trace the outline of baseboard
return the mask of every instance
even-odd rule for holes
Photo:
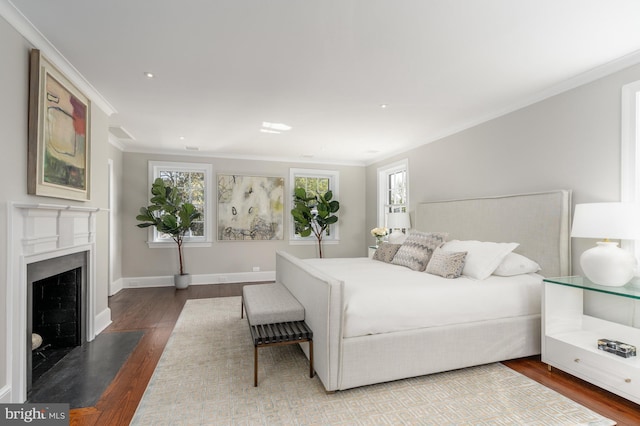
[[[111,312],[110,308],[107,308],[101,312],[95,317],[95,321],[94,325],[95,335],[99,334],[103,331],[112,323],[111,316]]]
[[[225,284],[230,283],[275,281],[275,271],[261,271],[259,272],[225,273],[226,274],[202,274],[192,275],[191,285]],[[138,277],[122,278],[122,288],[166,287],[170,287],[174,286],[173,276],[157,276],[153,277]]]
[[[123,279],[121,278],[110,283],[109,290],[109,296],[112,296],[116,294],[121,290],[124,288]]]
[[[5,404],[11,403],[11,387],[10,385],[6,385],[1,388],[0,389],[0,403]]]

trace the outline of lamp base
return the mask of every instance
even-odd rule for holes
[[[622,286],[628,283],[634,276],[637,264],[635,257],[630,253],[618,247],[618,243],[614,242],[597,242],[597,246],[586,251],[581,255],[580,264],[585,275],[589,280],[596,284],[607,286]]]
[[[407,235],[400,231],[396,230],[392,230],[391,234],[389,234],[388,238],[388,242],[394,244],[401,244],[406,240],[407,236]]]

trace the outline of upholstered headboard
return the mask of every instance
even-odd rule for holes
[[[515,251],[532,259],[539,263],[542,269],[541,274],[548,277],[571,275],[571,254],[570,233],[571,211],[571,190],[559,190],[548,192],[468,199],[442,201],[421,203],[417,205],[414,230],[433,232],[440,231],[449,233],[448,239],[491,241],[496,242],[516,242],[521,244]]]

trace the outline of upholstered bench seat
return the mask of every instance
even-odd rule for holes
[[[249,285],[243,287],[243,299],[244,305],[250,324],[254,326],[258,325],[298,321],[303,321],[305,318],[304,308],[286,288],[280,283],[275,283],[271,284]]]
[[[243,287],[243,291],[241,311],[241,318],[246,311],[254,348],[254,386],[258,385],[258,348],[269,346],[309,342],[310,377],[314,377],[313,360],[313,333],[304,321],[304,308],[292,294],[280,283],[269,284],[249,285]]]

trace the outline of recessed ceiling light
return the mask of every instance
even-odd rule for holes
[[[149,79],[151,79],[155,77],[155,74],[151,72],[144,72],[143,75]]]
[[[260,132],[264,133],[279,134],[282,132],[274,130],[273,130],[265,128],[261,128],[260,131]]]
[[[185,140],[185,137],[184,136],[180,136],[179,139],[181,140]]]
[[[262,124],[262,128],[277,131],[279,132],[283,131],[287,131],[292,129],[292,127],[283,123],[263,122]]]
[[[380,108],[385,109],[389,106],[386,104],[380,104]]]

